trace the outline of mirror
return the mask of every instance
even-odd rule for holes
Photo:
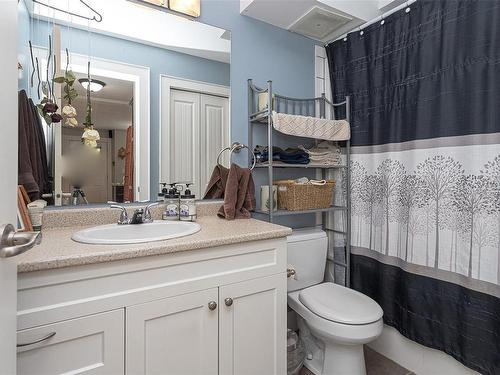
[[[75,206],[116,202],[154,201],[165,184],[190,183],[197,198],[202,198],[220,150],[230,145],[230,35],[228,31],[127,0],[96,2],[91,6],[103,17],[101,22],[85,20],[73,14],[88,15],[82,4],[53,0],[49,4],[57,10],[29,0],[20,0],[19,5],[19,58],[23,66],[18,88],[26,93],[26,109],[37,105],[38,119],[26,117],[31,124],[20,123],[20,127],[25,127],[27,140],[37,126],[41,129],[38,144],[20,148],[20,184],[25,185],[31,199],[42,199],[55,206]],[[45,149],[46,163],[37,156]],[[46,169],[46,174],[33,172]],[[55,111],[47,103],[58,106]]]

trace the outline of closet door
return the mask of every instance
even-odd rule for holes
[[[217,156],[220,150],[230,145],[229,132],[229,107],[228,98],[202,94],[201,97],[201,114],[200,145],[201,158],[199,183],[196,189],[196,196],[202,198],[204,193],[213,169],[216,164]],[[222,164],[227,165],[229,158],[229,153],[225,152],[221,158]]]
[[[171,90],[170,101],[170,140],[167,153],[168,159],[161,162],[169,164],[169,178],[167,182],[191,182],[199,187],[200,145],[200,136],[199,132],[200,126],[200,94],[185,91],[175,90]]]

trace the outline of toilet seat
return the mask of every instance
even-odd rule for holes
[[[301,290],[299,294],[299,301],[308,309],[315,314],[322,318],[333,322],[351,325],[361,325],[373,323],[381,319],[383,315],[381,307],[373,300],[369,297],[359,292],[333,283],[326,282]]]

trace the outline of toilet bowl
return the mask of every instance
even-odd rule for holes
[[[288,279],[288,306],[298,314],[299,334],[305,344],[308,355],[305,366],[316,375],[366,375],[363,349],[363,345],[372,341],[381,334],[383,326],[382,316],[383,312],[380,306],[373,300],[367,296],[354,290],[332,283],[322,281],[326,264],[327,240],[325,232],[316,228],[309,228],[294,231],[292,235],[288,237],[288,265],[295,270],[294,278]]]

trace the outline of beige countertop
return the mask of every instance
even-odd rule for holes
[[[42,243],[24,254],[18,256],[18,272],[20,273],[99,263],[148,256],[167,254],[182,251],[193,250],[251,241],[285,237],[291,233],[291,229],[286,227],[254,219],[244,219],[229,221],[212,216],[202,216],[196,221],[201,225],[201,229],[198,233],[188,236],[167,240],[139,244],[119,245],[94,245],[78,243],[71,239],[72,233],[90,226],[67,227],[44,229]]]

